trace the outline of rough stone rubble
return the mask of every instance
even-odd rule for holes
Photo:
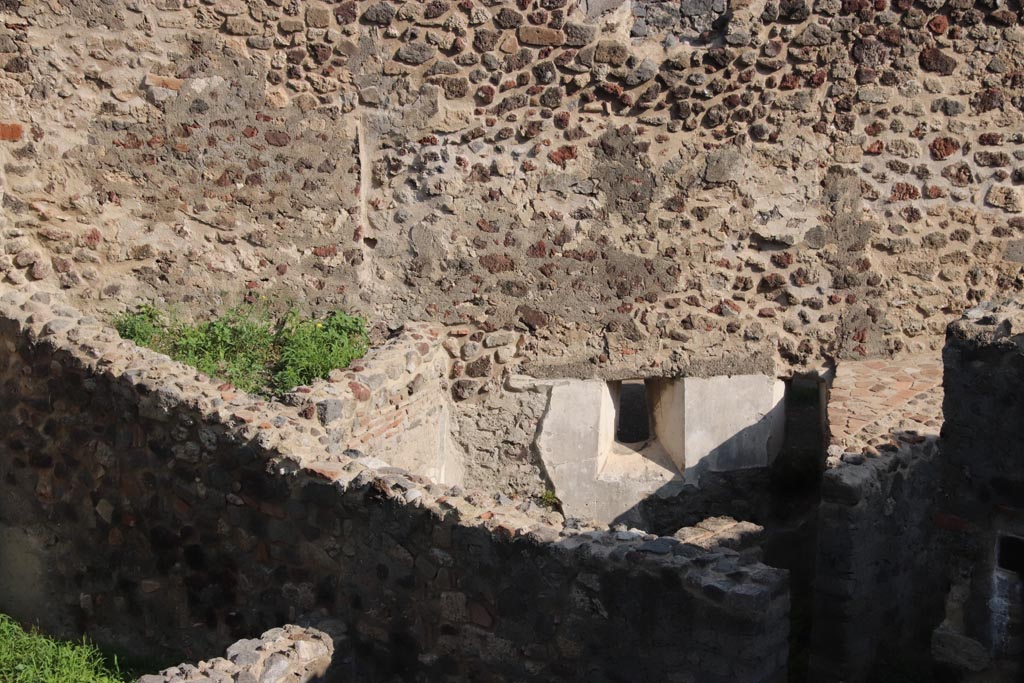
[[[767,368],[816,368],[823,358],[859,358],[938,350],[945,324],[965,307],[998,293],[1021,290],[1021,34],[1018,11],[996,0],[680,2],[500,1],[262,2],[157,0],[123,4],[11,0],[0,6],[0,155],[4,156],[2,271],[8,283],[43,280],[60,284],[87,307],[108,312],[144,298],[215,309],[247,292],[293,299],[317,310],[338,306],[366,312],[383,326],[413,319],[514,328],[537,336],[524,360],[535,375],[722,374],[755,357]]]
[[[228,647],[225,657],[199,662],[195,665],[185,663],[164,670],[157,674],[143,675],[136,683],[305,683],[322,679],[330,664],[335,649],[330,635],[316,629],[287,625],[264,632],[259,638],[241,640]]]

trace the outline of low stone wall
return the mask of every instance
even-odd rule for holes
[[[60,635],[86,632],[98,642],[148,653],[191,657],[304,615],[341,620],[360,655],[348,672],[354,680],[410,679],[463,680],[486,673],[489,680],[564,680],[585,677],[687,681],[775,681],[785,679],[789,606],[787,572],[766,567],[728,548],[708,549],[639,532],[564,527],[556,515],[540,516],[531,506],[453,491],[407,471],[329,452],[330,436],[319,420],[294,407],[272,404],[210,381],[191,369],[118,339],[116,333],[61,303],[52,293],[16,291],[0,295],[0,532],[17,540],[20,568],[0,565],[0,608]]]
[[[1000,566],[1001,541],[1024,538],[1024,422],[1020,421],[1024,380],[1024,305],[1007,303],[979,306],[948,327],[940,388],[935,362],[919,357],[887,362],[877,361],[840,365],[829,411],[833,442],[822,486],[814,594],[812,678],[824,681],[863,681],[895,666],[905,677],[924,680],[1021,680],[1021,579],[1019,570]],[[934,434],[940,400],[942,408],[941,438]]]
[[[830,390],[827,412],[831,443],[821,486],[813,599],[813,653],[811,664],[813,680],[857,682],[896,669],[915,679],[930,680],[929,636],[941,618],[945,576],[945,554],[938,543],[934,504],[940,496],[939,428],[942,422],[942,364],[933,356],[915,355],[893,360],[840,361]]]
[[[307,416],[316,416],[326,430],[333,453],[353,449],[447,484],[468,484],[506,493],[516,492],[537,496],[543,494],[543,478],[530,449],[536,426],[517,427],[539,411],[535,397],[505,391],[502,383],[526,340],[522,334],[506,330],[485,331],[468,325],[442,326],[415,322],[406,324],[400,334],[349,367],[332,373],[327,381],[317,381],[290,394],[289,402],[302,408]]]
[[[1024,494],[1024,422],[1021,418],[1022,390],[1024,379],[1024,303],[1011,303],[1007,305],[973,309],[961,320],[950,326],[943,355],[945,370],[944,384],[946,391],[944,403],[943,452],[951,466],[968,468],[974,485],[971,498],[989,503],[965,512],[978,522],[998,506],[1020,507]]]
[[[185,663],[163,670],[158,674],[144,675],[136,683],[304,683],[321,680],[330,665],[334,647],[331,636],[315,629],[287,625],[264,633],[257,639],[243,639],[227,648],[226,657],[200,662],[196,665]]]
[[[289,397],[289,402],[299,406],[301,415],[316,417],[327,433],[329,451],[339,453],[352,449],[383,460],[390,465],[409,469],[448,484],[461,484],[463,479],[462,459],[451,439],[451,400],[449,396],[449,359],[441,345],[447,336],[442,328],[423,323],[409,323],[398,336],[370,352],[347,369],[333,371],[327,381],[317,381],[310,386],[297,388]]]

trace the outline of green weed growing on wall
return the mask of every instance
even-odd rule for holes
[[[296,387],[327,376],[331,370],[344,368],[367,352],[369,344],[366,320],[335,311],[323,319],[303,318],[296,310],[276,322],[268,312],[254,305],[239,306],[212,320],[195,323],[183,322],[148,305],[144,305],[114,318],[113,325],[123,338],[166,354],[211,376],[223,379],[248,392],[280,395]]]

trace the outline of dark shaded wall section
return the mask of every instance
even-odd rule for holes
[[[832,459],[822,481],[814,594],[811,681],[876,681],[879,674],[911,676],[906,680],[932,680],[928,638],[941,619],[945,567],[944,558],[936,543],[931,504],[938,482],[936,470],[937,439],[934,434],[918,443],[901,443],[901,448],[872,458],[851,452]]]
[[[1000,539],[1024,539],[1024,318],[1019,301],[977,308],[948,328],[944,351],[945,421],[942,432],[945,486],[941,512],[951,574],[951,589],[947,601],[947,620],[936,639],[936,649],[955,669],[999,671],[1010,681],[1024,676],[1024,601],[1020,568],[999,560]]]
[[[1024,537],[1024,317],[1018,302],[976,307],[948,327],[943,356],[944,422],[939,436],[894,432],[892,448],[875,455],[850,452],[831,457],[822,484],[813,623],[812,681],[874,681],[880,674],[898,680],[972,681],[1020,681],[1024,656],[1024,592],[1019,568],[1010,560],[1000,560],[1000,544]]]

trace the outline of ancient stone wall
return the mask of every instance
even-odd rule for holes
[[[531,375],[595,377],[786,373],[774,365],[816,365],[824,357],[859,357],[938,348],[946,322],[969,302],[1021,288],[1022,32],[1018,4],[950,0],[664,2],[553,0],[413,1],[145,0],[129,3],[6,1],[0,7],[0,147],[3,194],[1,271],[10,282],[57,282],[90,308],[116,309],[141,297],[213,309],[244,289],[284,297],[318,310],[340,306],[394,325],[415,319],[533,331]]]
[[[1024,316],[1020,302],[998,302],[970,309],[963,319],[949,326],[943,357],[945,366],[945,393],[942,441],[944,496],[939,500],[938,514],[948,558],[949,591],[946,597],[946,617],[933,642],[934,655],[961,673],[1005,676],[1005,681],[1021,675],[1024,664],[1024,646],[1019,635],[1024,624],[1024,598],[1022,568],[1012,560],[1006,542],[1024,538],[1024,422],[1021,418],[1024,401]]]
[[[465,484],[511,495],[540,496],[544,491],[544,478],[531,446],[536,432],[536,423],[548,400],[545,394],[508,388],[509,369],[528,338],[508,330],[486,331],[463,325],[447,327],[409,322],[400,333],[345,370],[333,372],[328,381],[317,381],[292,393],[286,401],[317,417],[326,430],[334,453],[351,448],[448,484]]]
[[[300,406],[303,414],[316,417],[327,433],[330,449],[337,453],[355,451],[383,459],[389,464],[411,470],[447,484],[462,484],[463,475],[462,458],[451,441],[449,378],[450,373],[448,355],[441,347],[443,330],[423,324],[411,324],[392,340],[374,349],[347,369],[334,371],[327,381],[316,381],[312,386],[298,387],[287,399],[289,403]]]
[[[822,485],[814,595],[812,675],[818,680],[869,680],[883,669],[925,678],[940,677],[955,680],[1015,680],[1019,675],[1022,594],[1020,568],[1013,559],[1015,539],[1024,538],[1024,516],[1020,511],[1024,481],[1020,458],[1021,354],[1022,307],[1015,303],[989,303],[966,311],[965,317],[949,326],[943,355],[942,390],[936,385],[936,368],[925,358],[906,358],[898,363],[872,361],[840,365],[829,408],[833,443]],[[939,438],[933,433],[939,398],[944,419]]]
[[[899,672],[915,679],[930,680],[931,663],[928,653],[931,632],[941,620],[945,575],[944,558],[935,542],[934,499],[939,480],[935,461],[938,448],[937,436],[906,436],[897,448],[887,447],[877,456],[854,451],[831,457],[822,482],[813,591],[811,681],[859,682]]]
[[[1013,302],[1002,305],[982,306],[969,311],[963,319],[950,326],[943,355],[945,397],[943,407],[945,421],[942,429],[944,458],[955,468],[968,467],[973,489],[963,497],[986,502],[987,506],[1019,506],[1023,489],[1018,488],[1024,481],[1024,423],[1019,419],[1022,389],[1020,381],[1024,366],[1024,355],[1021,348],[1024,320],[1019,303]],[[984,514],[980,508],[969,515],[977,520]]]
[[[1,530],[28,573],[0,562],[0,607],[56,633],[87,633],[98,642],[192,658],[299,617],[340,620],[356,646],[355,681],[426,676],[432,680],[462,680],[484,672],[494,680],[655,677],[683,681],[776,681],[784,677],[788,648],[788,575],[725,547],[706,548],[637,531],[600,531],[577,524],[564,527],[529,504],[514,506],[472,492],[461,495],[404,470],[327,452],[328,434],[314,415],[238,393],[162,356],[117,339],[116,333],[44,291],[5,292],[0,323]],[[27,602],[18,598],[33,594],[47,599]]]

